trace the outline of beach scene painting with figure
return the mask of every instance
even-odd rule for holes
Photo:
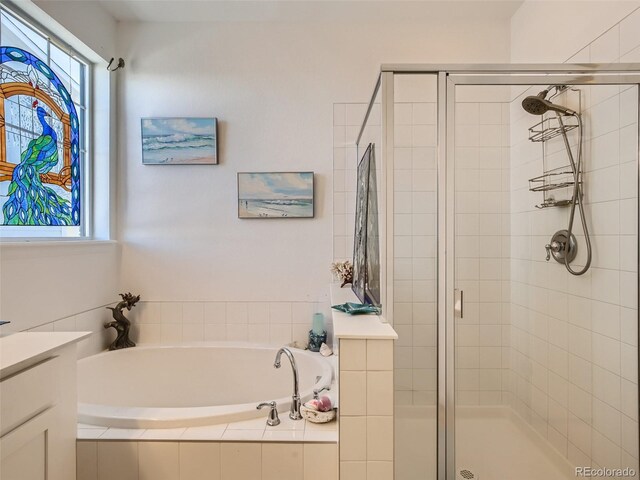
[[[312,218],[314,214],[314,172],[275,172],[273,173],[238,173],[238,211],[239,218]]]
[[[141,130],[142,134],[142,164],[217,164],[217,118],[147,118],[142,120]]]

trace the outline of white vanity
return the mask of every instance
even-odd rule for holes
[[[28,333],[17,333],[0,338],[0,479],[5,480],[72,480],[76,479],[75,451],[77,406],[76,382],[77,342],[89,336],[90,332],[56,332]]]

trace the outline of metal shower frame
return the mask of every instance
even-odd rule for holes
[[[455,89],[456,85],[545,86],[553,84],[580,85],[613,84],[637,86],[640,95],[640,63],[622,63],[609,65],[589,64],[388,64],[382,65],[356,143],[358,147],[377,97],[380,92],[382,136],[381,143],[381,204],[383,219],[381,235],[381,257],[383,316],[393,325],[393,303],[386,300],[393,297],[393,275],[386,276],[384,272],[393,272],[393,235],[386,234],[393,231],[393,193],[394,129],[389,127],[394,125],[394,75],[425,74],[437,76],[437,258],[437,480],[456,480],[455,449],[455,303],[455,190],[454,175],[455,117]],[[640,145],[638,145],[636,161],[640,163]],[[638,242],[640,251],[640,232],[636,231]]]

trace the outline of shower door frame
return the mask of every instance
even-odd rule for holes
[[[426,74],[437,75],[437,242],[437,416],[437,480],[456,480],[455,433],[455,300],[455,89],[457,85],[497,86],[521,86],[561,84],[584,85],[609,84],[637,86],[639,95],[639,140],[640,136],[640,63],[606,65],[588,64],[508,64],[470,65],[388,64],[382,65],[380,74],[356,143],[358,144],[363,133],[377,93],[381,89],[383,171],[382,188],[388,203],[383,204],[386,248],[381,250],[384,271],[393,273],[393,216],[394,94],[394,76],[405,74]],[[383,279],[388,299],[393,296],[393,278],[389,275]],[[390,301],[383,315],[393,324],[393,308]],[[639,255],[640,263],[640,231],[637,232]],[[640,139],[636,159],[640,164]],[[637,186],[640,190],[640,167]],[[640,275],[640,267],[635,274]]]

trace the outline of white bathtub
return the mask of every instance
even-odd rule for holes
[[[283,355],[280,370],[272,366],[278,348],[218,343],[207,343],[187,346],[142,346],[111,352],[106,352],[80,360],[78,364],[78,422],[121,428],[171,428],[226,423],[268,415],[266,410],[256,410],[256,404],[276,399],[280,413],[288,412],[293,388],[293,374],[287,357]],[[298,367],[300,395],[304,401],[311,398],[313,388],[331,384],[332,369],[328,361],[318,354],[292,349]]]

